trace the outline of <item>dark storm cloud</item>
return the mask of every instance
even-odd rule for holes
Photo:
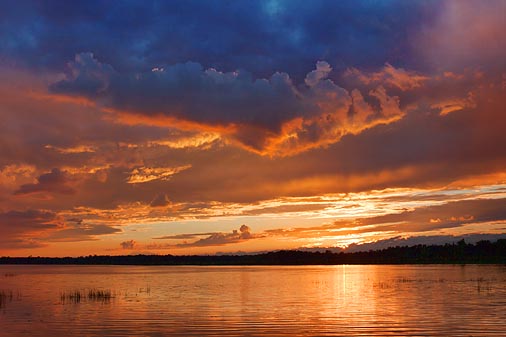
[[[209,124],[248,123],[276,130],[285,119],[299,115],[302,109],[296,102],[297,92],[287,74],[275,73],[269,80],[254,80],[249,73],[238,72],[224,73],[211,69],[205,70],[200,63],[188,62],[173,65],[162,70],[126,75],[119,74],[95,59],[90,52],[76,55],[75,61],[70,64],[71,71],[67,79],[54,84],[51,88],[54,92],[77,94],[94,98],[103,96],[107,104],[115,108],[140,112],[151,116],[161,114],[169,115]]]
[[[109,82],[109,78],[114,75],[114,71],[110,65],[100,63],[95,60],[92,53],[82,53],[76,55],[74,61],[68,69],[70,73],[67,75],[73,79],[72,86],[65,85],[65,81],[60,84],[62,85],[57,85],[53,88],[60,92],[65,93],[68,91],[73,94],[74,88],[79,88],[79,91],[87,96],[94,96],[107,89]]]
[[[413,30],[422,25],[426,25],[442,6],[439,2],[416,1],[293,1],[273,0],[269,1],[225,1],[217,3],[213,1],[71,1],[15,1],[4,5],[0,14],[0,57],[20,64],[41,68],[58,68],[77,53],[90,50],[115,69],[133,71],[150,69],[155,66],[192,61],[227,71],[246,68],[257,76],[267,76],[276,71],[289,71],[300,81],[318,59],[326,58],[346,66],[370,65],[378,66],[387,61],[405,64],[410,62],[410,36]]]
[[[204,69],[201,64],[192,62],[182,63],[142,73],[130,74],[120,74],[93,57],[90,52],[76,55],[75,61],[69,64],[70,70],[66,78],[51,85],[53,93],[84,96],[115,110],[120,121],[140,119],[139,124],[144,122],[173,125],[178,121],[180,126],[196,124],[203,129],[218,129],[250,150],[264,154],[277,155],[287,155],[338,141],[346,134],[356,134],[380,124],[389,124],[403,117],[403,113],[399,108],[399,98],[391,95],[379,84],[368,90],[367,97],[376,103],[372,106],[366,102],[363,95],[356,91],[351,94],[328,78],[332,70],[331,65],[324,61],[317,61],[315,69],[307,74],[304,85],[296,86],[288,74],[276,72],[268,78],[254,78],[250,73],[242,71],[222,72],[212,68]]]

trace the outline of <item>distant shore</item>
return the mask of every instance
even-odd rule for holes
[[[77,257],[0,257],[0,264],[37,264],[60,265],[72,264],[81,265],[328,265],[351,264],[506,264],[506,239],[500,239],[495,242],[485,241],[480,241],[475,244],[469,244],[462,240],[455,244],[435,245],[397,246],[379,250],[358,252],[344,252],[334,253],[329,250],[324,252],[311,252],[296,250],[283,250],[257,254],[243,255],[123,255],[119,256],[99,255],[93,255]]]

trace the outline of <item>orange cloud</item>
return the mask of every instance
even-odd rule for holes
[[[307,74],[305,81],[307,87],[297,87],[286,73],[275,73],[268,79],[253,80],[237,72],[225,73],[212,69],[204,70],[201,65],[194,63],[179,64],[160,70],[139,75],[135,81],[124,79],[128,82],[121,86],[120,75],[95,59],[91,53],[77,56],[75,63],[71,63],[73,71],[71,76],[52,85],[51,89],[59,95],[66,93],[84,96],[91,94],[83,85],[90,76],[100,93],[97,103],[104,106],[102,110],[108,112],[111,121],[132,125],[147,125],[197,131],[204,133],[218,133],[229,141],[258,154],[273,156],[286,156],[335,143],[348,134],[359,134],[364,130],[382,124],[389,124],[405,116],[399,106],[398,97],[388,95],[378,78],[376,88],[369,91],[369,96],[378,103],[368,109],[362,108],[368,104],[363,100],[358,103],[361,116],[353,119],[352,112],[354,102],[347,91],[327,78],[333,69],[326,61],[319,61],[313,71]],[[388,75],[383,84],[400,86],[407,89],[414,88],[425,78],[395,68],[388,64],[383,71]],[[146,90],[150,92],[141,106],[133,97]],[[176,93],[184,89],[177,84],[188,79],[192,82],[188,87],[189,92]],[[171,95],[158,96],[164,87],[174,85]],[[355,92],[355,101],[360,99]]]
[[[38,193],[53,193],[70,194],[74,194],[75,190],[68,184],[70,179],[68,174],[54,167],[49,173],[45,173],[39,176],[36,183],[25,184],[21,185],[19,189],[13,193],[16,195],[20,195]]]
[[[409,71],[402,68],[396,68],[387,62],[381,71],[366,73],[355,68],[348,68],[343,75],[345,78],[349,78],[353,80],[357,80],[366,85],[381,85],[389,87],[393,87],[401,90],[402,91],[406,91],[421,87],[430,78],[414,71]]]
[[[440,109],[440,116],[444,116],[450,113],[468,108],[476,108],[476,103],[473,97],[470,93],[467,98],[457,98],[444,100],[437,103],[432,104],[430,108]]]
[[[96,150],[93,146],[79,145],[78,146],[65,148],[53,146],[49,144],[44,146],[47,149],[52,149],[56,151],[64,154],[83,153],[92,153],[96,151]]]
[[[139,167],[132,170],[130,175],[127,180],[127,183],[132,184],[144,183],[155,180],[168,180],[174,175],[180,172],[191,168],[191,165],[184,165],[186,166],[172,167]]]
[[[151,244],[147,245],[147,249],[160,249],[177,248],[198,247],[221,246],[245,241],[261,237],[252,233],[250,227],[242,224],[238,230],[234,230],[230,233],[223,233],[219,232],[213,233],[199,233],[180,235],[168,236],[156,238],[154,239],[173,240],[185,240],[184,242],[171,244]],[[186,239],[194,239],[199,238],[195,241],[191,242],[187,242]]]
[[[216,132],[203,132],[192,136],[183,137],[172,140],[160,140],[152,141],[147,144],[150,146],[165,146],[171,148],[179,149],[194,148],[206,148],[212,145],[212,144],[221,140],[220,134]]]

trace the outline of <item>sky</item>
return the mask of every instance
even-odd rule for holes
[[[0,256],[60,256],[146,254],[207,254],[269,251],[278,249],[383,247],[400,244],[425,244],[506,237],[506,2],[501,0],[473,1],[296,1],[19,1],[3,1],[0,24]]]

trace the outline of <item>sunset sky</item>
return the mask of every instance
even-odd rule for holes
[[[3,1],[0,12],[0,256],[74,256],[94,254],[206,254],[318,247],[378,246],[405,243],[442,243],[458,238],[494,238],[506,235],[506,1],[273,1],[21,1]]]

